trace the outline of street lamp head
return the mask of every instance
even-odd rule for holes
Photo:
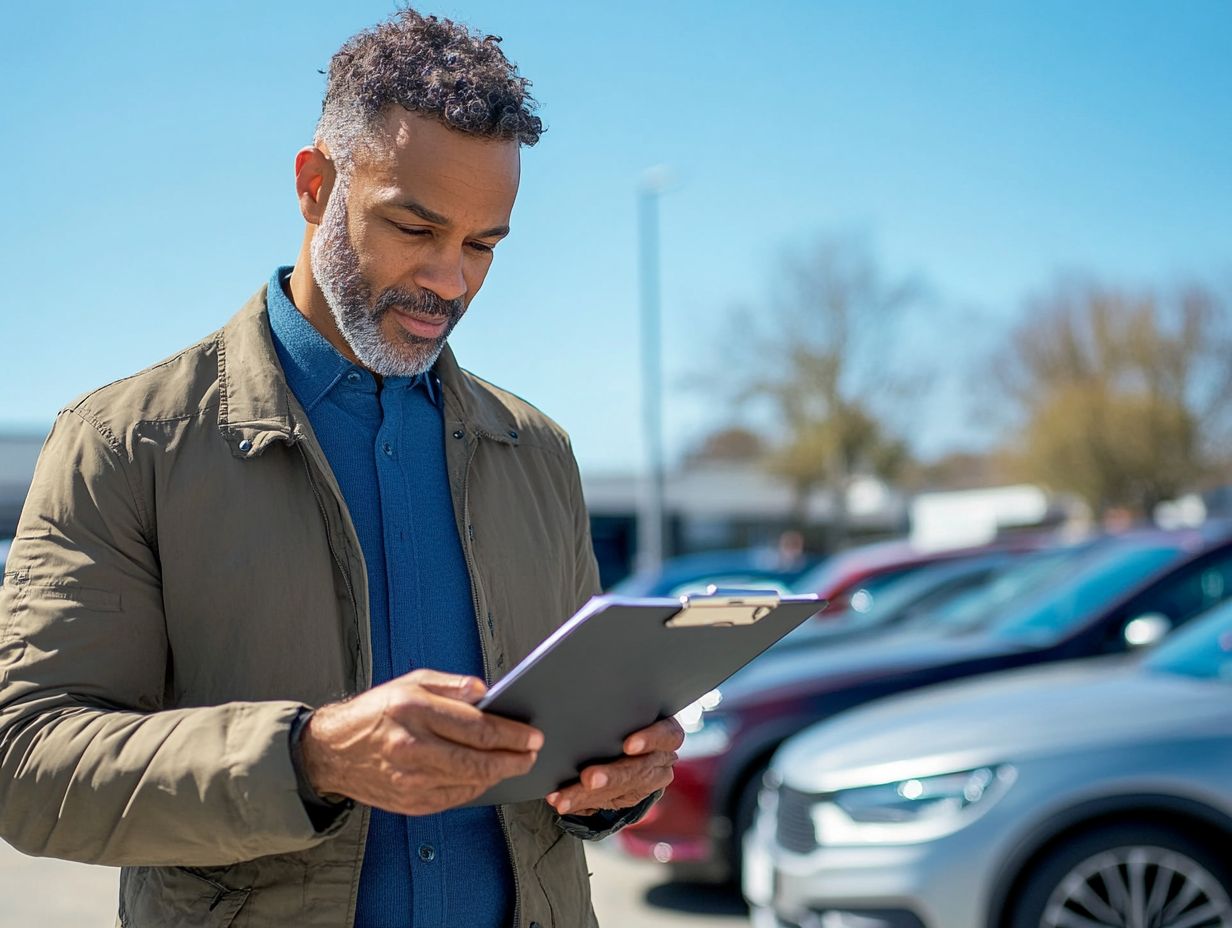
[[[643,194],[658,195],[667,191],[673,184],[675,177],[670,167],[666,165],[660,164],[646,169],[642,174],[639,180],[639,189]]]

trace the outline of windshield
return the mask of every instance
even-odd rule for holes
[[[957,631],[979,628],[1004,612],[1010,605],[1046,588],[1051,583],[1079,569],[1086,549],[1063,548],[1030,555],[1000,571],[988,581],[910,619],[904,627],[910,630],[934,629]]]
[[[1148,546],[1119,544],[1095,549],[1090,557],[1082,559],[1080,570],[1052,581],[1041,591],[1018,608],[1004,614],[992,623],[990,631],[998,637],[1028,641],[1049,640],[1087,620],[1094,613],[1106,607],[1179,556],[1182,551],[1178,545],[1157,543]]]
[[[1203,679],[1215,679],[1232,682],[1232,603],[1226,603],[1207,613],[1204,617],[1169,637],[1145,658],[1144,665],[1147,669]]]
[[[835,629],[869,628],[887,624],[909,621],[918,614],[937,608],[982,585],[1004,563],[1004,559],[986,559],[926,566],[919,570],[895,577],[881,586],[866,584],[851,597],[850,610]]]

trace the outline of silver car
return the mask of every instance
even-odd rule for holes
[[[807,729],[786,743],[774,757],[754,828],[746,842],[743,887],[758,928],[1232,928],[1232,605],[1225,605],[1178,633],[1141,660],[1073,662],[924,690],[874,704]]]

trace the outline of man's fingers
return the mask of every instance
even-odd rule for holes
[[[536,752],[478,751],[450,744],[442,744],[440,754],[442,771],[451,774],[456,782],[477,784],[487,788],[503,780],[528,773],[534,765],[538,756]]]
[[[656,751],[656,752],[588,768],[580,775],[581,785],[586,789],[592,791],[604,790],[614,795],[621,793],[630,786],[643,780],[656,768],[670,768],[678,759],[674,752]]]
[[[665,719],[632,734],[626,738],[623,747],[627,755],[642,755],[657,751],[677,751],[684,742],[684,730],[674,717]]]
[[[483,751],[537,751],[542,747],[544,739],[542,732],[528,725],[498,716],[486,714],[471,706],[460,705],[442,700],[433,706],[435,710],[424,717],[423,721],[430,731],[440,737],[457,744]]]
[[[611,790],[587,791],[576,786],[553,794],[547,799],[559,814],[588,815],[599,809],[618,809],[627,808],[635,805],[657,790],[666,788],[672,781],[675,775],[671,767],[653,769],[649,776],[635,788],[624,792],[615,792]]]
[[[425,670],[414,672],[398,679],[409,685],[392,701],[394,716],[413,733],[429,732],[441,738],[479,750],[535,751],[542,747],[544,735],[535,728],[515,721],[484,713],[471,704],[479,698],[469,699],[477,693],[482,694],[484,684],[477,678]]]
[[[621,808],[633,805],[649,794],[670,784],[674,776],[672,766],[676,760],[675,752],[656,752],[651,755],[646,755],[588,768],[582,772],[580,782],[548,795],[547,800],[561,814],[580,814],[577,810],[605,808]]]
[[[413,761],[415,768],[435,781],[445,781],[451,785],[489,787],[502,780],[529,772],[537,759],[537,753],[528,751],[476,750],[445,740],[429,736],[408,744],[389,758],[397,766],[410,765]]]
[[[405,675],[399,679],[419,686],[438,695],[472,704],[477,703],[487,692],[486,684],[477,677],[458,674],[450,674],[432,670],[417,670]]]
[[[674,718],[667,718],[629,735],[622,746],[627,756],[612,763],[591,767],[581,772],[578,784],[550,793],[546,800],[561,814],[584,814],[595,809],[610,808],[625,808],[635,805],[650,794],[669,785],[674,777],[673,766],[677,760],[676,752],[685,739],[683,729]]]

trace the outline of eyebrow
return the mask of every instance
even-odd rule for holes
[[[453,224],[448,218],[414,201],[405,201],[393,204],[397,208],[411,212],[428,222],[447,227]],[[476,238],[502,237],[508,234],[510,230],[508,225],[501,225],[477,233]]]

